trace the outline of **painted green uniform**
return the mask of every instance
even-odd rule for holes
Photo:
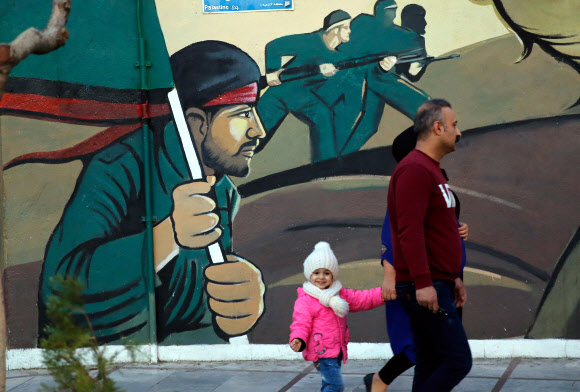
[[[426,93],[397,75],[394,68],[387,73],[377,64],[370,65],[345,71],[339,78],[351,79],[351,85],[360,87],[344,91],[345,110],[338,114],[337,123],[348,124],[350,129],[342,130],[340,155],[358,151],[377,131],[386,104],[396,109],[409,118],[413,119],[419,106],[430,98]],[[416,56],[426,56],[424,38],[414,32],[391,23],[385,23],[380,18],[365,14],[361,14],[352,21],[350,41],[339,46],[339,51],[344,58],[355,58],[378,54],[402,51],[413,51]],[[361,101],[361,86],[365,83]],[[329,84],[336,82],[332,79]],[[343,71],[339,71],[336,77]]]
[[[268,88],[258,103],[258,111],[270,139],[289,112],[309,126],[312,161],[315,162],[336,157],[357,151],[376,133],[386,104],[398,110],[409,118],[413,118],[419,106],[429,98],[426,93],[399,77],[394,70],[385,73],[376,62],[372,64],[338,71],[334,76],[326,78],[320,75],[294,81],[284,82],[279,86]],[[270,42],[266,48],[266,73],[285,68],[311,66],[313,71],[321,64],[328,63],[335,64],[343,60],[355,59],[379,54],[404,50],[414,51],[417,56],[426,55],[423,37],[409,30],[392,24],[386,24],[371,15],[361,14],[352,21],[350,41],[339,45],[336,51],[329,50],[322,40],[322,31],[282,37]],[[294,56],[293,60],[287,64],[282,63],[284,56]]]
[[[44,311],[46,297],[50,295],[49,278],[57,274],[78,278],[86,287],[84,291],[85,308],[99,342],[112,342],[124,335],[141,343],[149,342],[149,325],[147,279],[147,264],[144,223],[141,219],[145,216],[142,128],[96,154],[88,163],[80,176],[75,190],[47,246],[39,296],[40,332],[46,323]],[[209,263],[205,249],[197,250],[180,249],[178,254],[156,274],[156,295],[158,340],[166,344],[187,344],[224,342],[214,333],[203,287],[203,270]],[[159,221],[168,217],[172,208],[172,191],[177,185],[191,181],[173,122],[169,122],[163,131],[154,134],[152,182],[153,214]],[[217,201],[223,232],[221,242],[226,253],[232,252],[232,222],[239,205],[239,194],[228,176],[223,176],[215,186]]]
[[[307,78],[286,82],[279,86],[269,87],[258,102],[257,108],[269,139],[285,118],[290,113],[308,125],[310,130],[311,157],[314,162],[336,157],[338,152],[338,147],[335,135],[334,111],[341,101],[324,93],[320,90],[330,78],[319,74]],[[336,63],[340,58],[338,52],[328,49],[323,40],[323,31],[317,31],[312,33],[293,35],[279,38],[269,43],[266,47],[266,73],[275,72],[282,68],[309,67],[315,72],[319,72],[318,66],[325,63]],[[282,62],[285,56],[294,57],[291,61],[284,64]]]

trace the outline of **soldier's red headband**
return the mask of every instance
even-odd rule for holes
[[[227,92],[223,94],[203,105],[203,107],[232,104],[255,103],[258,96],[258,84],[255,82],[244,86]]]

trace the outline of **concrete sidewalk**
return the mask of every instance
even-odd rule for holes
[[[311,392],[320,390],[320,377],[309,362],[301,361],[237,361],[233,362],[211,362],[163,363],[150,365],[134,364],[121,365],[112,375],[119,386],[127,392],[184,392],[188,391],[203,392],[287,392]],[[473,368],[468,376],[455,390],[466,392],[490,392],[580,391],[580,359],[542,359],[516,358],[514,359],[475,359]],[[7,386],[6,390],[12,392],[37,392],[43,382],[51,385],[51,379],[46,370],[14,370],[8,372]],[[374,360],[350,360],[342,368],[347,391],[365,392],[362,378],[365,374],[379,370],[385,362]],[[412,369],[394,381],[387,392],[411,391]]]

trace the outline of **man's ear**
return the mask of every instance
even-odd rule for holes
[[[444,126],[442,122],[440,121],[435,121],[433,124],[433,129],[435,134],[437,135],[441,135],[444,131]]]
[[[209,128],[209,124],[206,112],[199,108],[191,107],[185,111],[185,117],[196,145],[201,145],[201,143],[204,139],[208,132]]]

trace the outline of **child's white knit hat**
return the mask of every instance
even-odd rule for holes
[[[316,269],[323,268],[327,269],[331,271],[335,280],[337,278],[339,270],[337,259],[327,242],[318,242],[315,246],[313,252],[308,256],[304,262],[304,275],[309,281],[312,274]]]

